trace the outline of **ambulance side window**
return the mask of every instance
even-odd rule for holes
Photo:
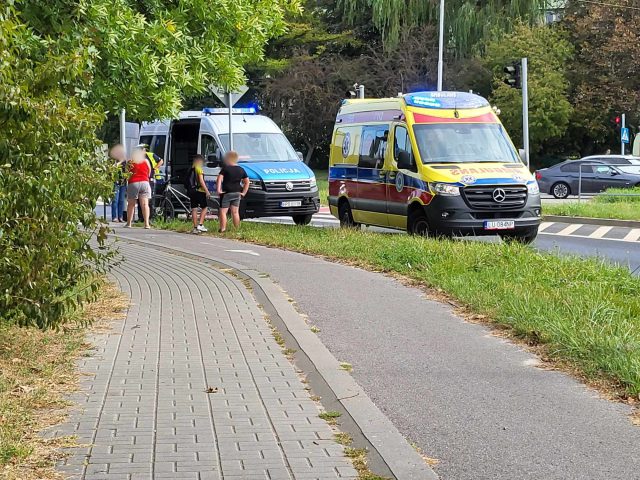
[[[384,164],[384,158],[388,140],[389,126],[385,125],[376,125],[374,126],[365,126],[362,131],[358,166],[362,168],[382,168]]]
[[[397,162],[400,151],[404,151],[412,155],[412,148],[410,138],[407,131],[406,127],[402,126],[398,126],[395,128],[394,143],[394,158]]]

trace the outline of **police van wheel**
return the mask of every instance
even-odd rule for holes
[[[295,224],[303,226],[303,225],[307,225],[311,222],[312,218],[312,214],[301,214],[297,215],[293,215],[292,218]]]
[[[164,198],[160,204],[160,205],[156,207],[156,215],[160,218],[167,220],[174,219],[176,215],[174,206],[170,199]]]
[[[350,206],[347,201],[342,201],[339,206],[339,214],[340,226],[343,228],[355,228],[359,226],[354,220]]]
[[[428,221],[425,213],[421,210],[416,209],[410,213],[408,219],[407,225],[407,229],[408,233],[414,235],[418,235],[426,237],[430,236],[430,231]]]

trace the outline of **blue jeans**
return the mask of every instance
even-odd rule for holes
[[[112,220],[121,219],[123,218],[123,212],[125,208],[126,190],[126,185],[115,185],[114,192],[114,196],[113,200],[111,204],[111,212]]]

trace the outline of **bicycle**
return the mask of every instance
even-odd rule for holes
[[[164,220],[171,219],[175,219],[179,213],[185,213],[188,220],[191,216],[191,209],[189,197],[185,194],[174,188],[173,188],[170,179],[167,183],[162,195],[158,195],[155,201],[154,211],[156,215]]]

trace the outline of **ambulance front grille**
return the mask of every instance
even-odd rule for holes
[[[466,203],[472,208],[480,210],[487,210],[491,211],[500,210],[517,209],[522,207],[526,204],[527,198],[527,190],[526,186],[518,185],[473,185],[462,188],[462,195]],[[501,201],[495,201],[494,196],[504,199]],[[496,196],[494,193],[497,189],[501,190]]]

